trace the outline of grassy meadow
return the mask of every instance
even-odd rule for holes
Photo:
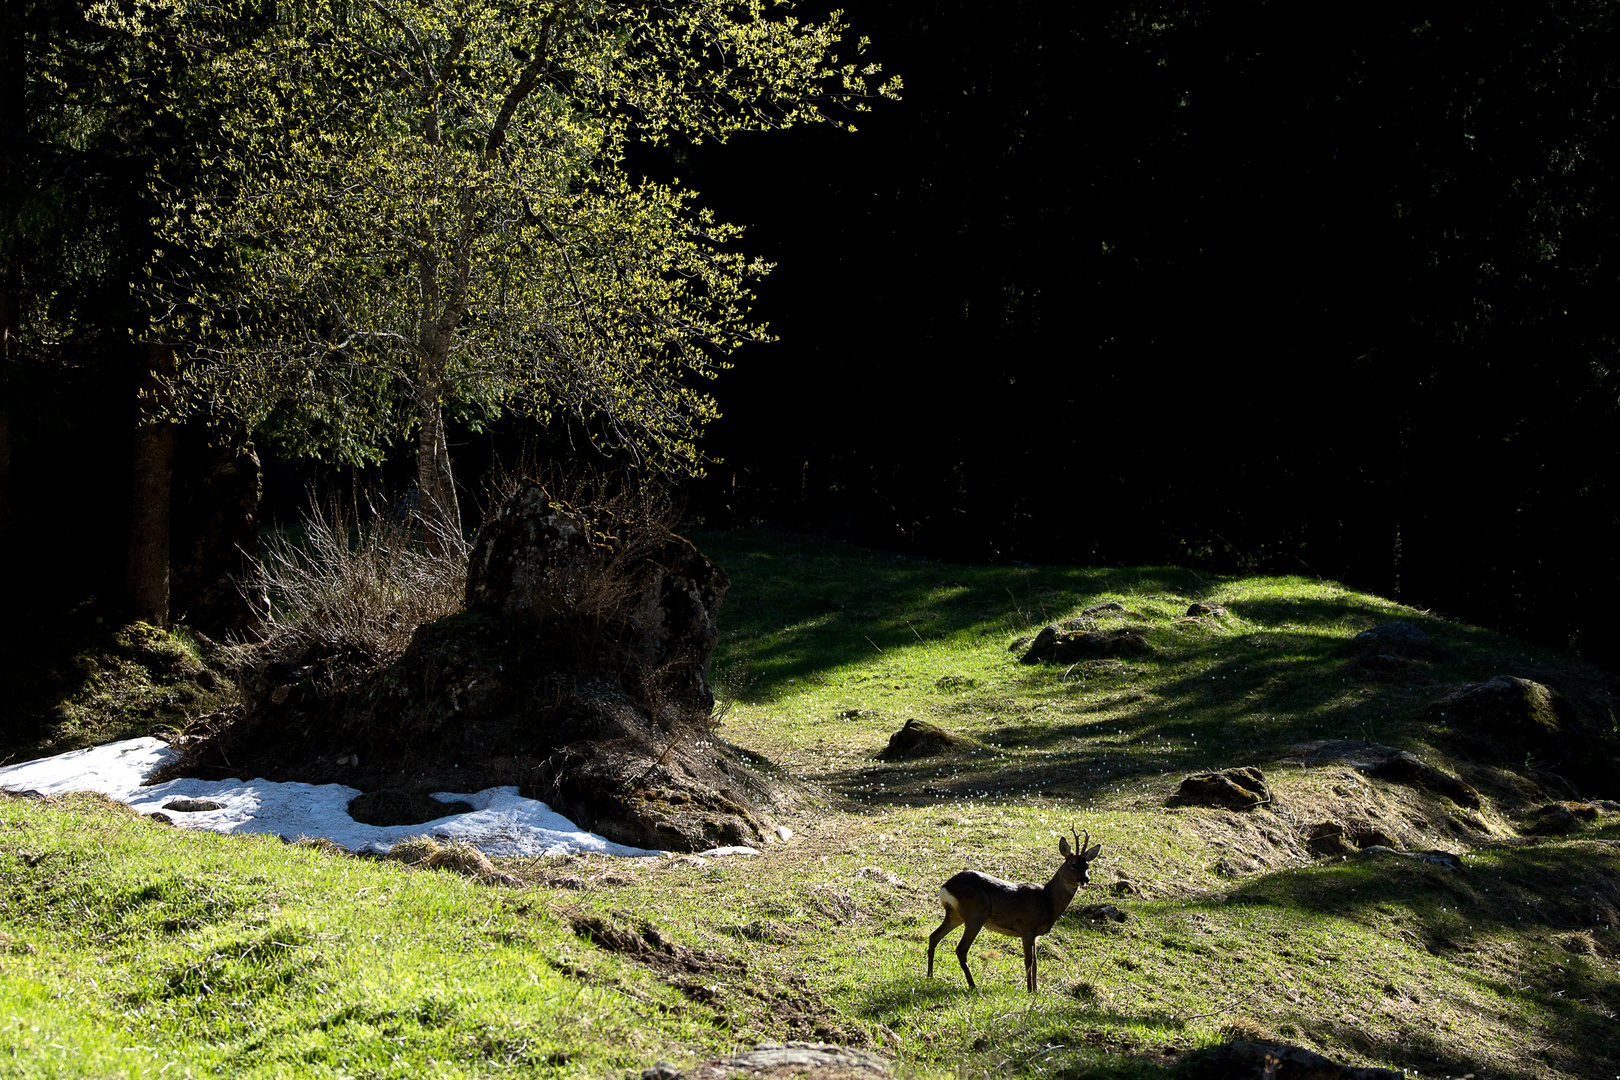
[[[1218,578],[1173,568],[970,567],[904,557],[766,529],[693,536],[732,576],[714,669],[723,707],[716,732],[795,792],[779,821],[792,835],[755,858],[552,858],[504,863],[516,887],[337,854],[315,846],[171,831],[93,797],[0,800],[0,1076],[619,1077],[664,1059],[682,1068],[761,1041],[801,1038],[861,1045],[891,1058],[900,1076],[1156,1077],[1191,1067],[1200,1050],[1237,1036],[1298,1043],[1338,1059],[1438,1077],[1601,1078],[1620,1074],[1620,979],[1612,921],[1620,896],[1620,816],[1566,837],[1519,839],[1524,813],[1545,799],[1525,770],[1456,759],[1423,711],[1455,684],[1507,673],[1577,690],[1599,677],[1573,659],[1319,580],[1295,577]],[[1019,942],[982,934],[970,955],[982,990],[968,993],[948,938],[926,979],[926,938],[939,921],[937,885],[962,868],[1045,882],[1071,827],[1103,844],[1088,885],[1040,947],[1040,993],[1025,993]],[[1401,746],[1473,783],[1486,796],[1479,811],[1339,765],[1288,764],[1289,746],[1330,737]],[[1024,666],[1019,645],[1046,624],[1085,617],[1095,626],[1145,625],[1154,655]],[[1246,813],[1165,805],[1187,773],[1259,765],[1276,794],[1272,806]],[[1312,823],[1369,820],[1407,849],[1462,853],[1462,870],[1385,854],[1315,859],[1302,844]],[[1357,632],[1400,618],[1422,627],[1446,654],[1389,670],[1369,670],[1346,645]],[[876,756],[907,718],[930,720],[967,740],[946,755],[889,762]],[[1186,616],[1193,601],[1222,604],[1226,615]]]

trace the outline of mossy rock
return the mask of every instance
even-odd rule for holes
[[[1533,812],[1523,831],[1527,835],[1562,835],[1580,831],[1599,819],[1600,813],[1597,807],[1587,803],[1569,802],[1553,802],[1539,808]]]
[[[1620,789],[1613,716],[1580,709],[1555,688],[1528,679],[1499,675],[1485,682],[1465,685],[1429,706],[1424,718],[1449,730],[1452,739],[1473,756],[1517,764],[1531,754],[1547,769],[1579,786],[1585,795],[1606,795]]]
[[[1217,806],[1232,809],[1251,809],[1272,802],[1272,793],[1261,770],[1255,767],[1241,767],[1213,773],[1192,775],[1185,778],[1172,800],[1172,804]]]
[[[1150,655],[1154,652],[1143,627],[1124,627],[1102,630],[1080,631],[1066,631],[1050,624],[1039,633],[1021,658],[1021,663],[1072,663],[1089,658]]]
[[[879,752],[878,757],[883,760],[904,760],[932,756],[945,753],[967,744],[967,740],[936,725],[923,721],[912,719],[891,736],[885,749]]]

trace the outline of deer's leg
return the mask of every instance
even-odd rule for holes
[[[968,950],[980,931],[982,923],[976,924],[969,922],[955,950],[970,989],[977,989],[967,961]]]
[[[938,943],[953,929],[963,921],[955,909],[946,907],[943,923],[930,935],[928,950],[928,977],[933,978],[935,950]]]
[[[1023,940],[1027,990],[1032,993],[1036,992],[1037,986],[1037,960],[1035,950],[1035,935],[1025,935]]]

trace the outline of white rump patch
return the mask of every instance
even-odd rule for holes
[[[946,909],[953,911],[957,910],[958,903],[957,898],[943,886],[938,891],[939,900]]]

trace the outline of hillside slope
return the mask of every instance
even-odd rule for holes
[[[713,674],[722,708],[713,734],[805,792],[785,836],[753,858],[533,859],[500,867],[515,889],[363,862],[332,851],[182,835],[103,809],[12,800],[3,804],[0,992],[27,1075],[69,1074],[77,1045],[97,1075],[156,1075],[170,1060],[192,1075],[276,1075],[603,1076],[665,1060],[683,1069],[766,1039],[817,1038],[881,1052],[903,1076],[1207,1076],[1208,1048],[1236,1037],[1296,1043],[1350,1064],[1406,1068],[1424,1076],[1604,1078],[1619,1074],[1620,817],[1613,812],[1612,687],[1606,675],[1567,656],[1303,577],[1216,579],[1183,570],[951,566],[760,529],[693,537],[732,577]],[[1040,946],[1040,994],[1026,994],[1018,942],[983,934],[970,954],[981,992],[969,993],[948,952],[932,981],[924,976],[927,937],[940,920],[937,886],[962,868],[1042,882],[1058,867],[1057,839],[1077,827],[1103,845],[1089,884]],[[1210,806],[1179,797],[1187,776],[1254,768],[1266,795],[1246,806]],[[890,737],[913,718],[942,728],[948,742],[890,751]],[[1523,715],[1500,703],[1521,690]],[[1497,697],[1457,696],[1485,684]]]

